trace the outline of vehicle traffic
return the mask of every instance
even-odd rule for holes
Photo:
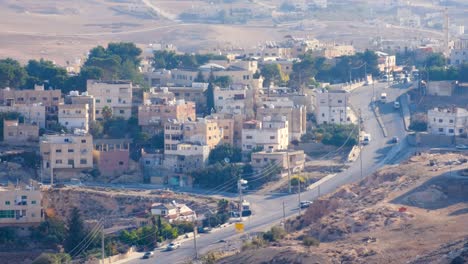
[[[154,253],[152,252],[147,252],[143,255],[142,259],[148,259],[154,256]]]
[[[371,135],[369,134],[364,134],[363,137],[362,144],[364,145],[368,145],[370,143],[371,139]]]
[[[174,243],[170,243],[167,247],[166,250],[171,251],[176,249],[180,247],[181,244],[178,242],[172,242]]]
[[[314,202],[310,201],[301,201],[299,205],[301,209],[307,208]]]

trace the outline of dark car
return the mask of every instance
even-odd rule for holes
[[[392,143],[398,143],[399,142],[399,138],[396,136],[395,135],[392,139]]]

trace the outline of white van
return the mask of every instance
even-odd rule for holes
[[[364,134],[363,137],[362,144],[364,145],[368,145],[370,143],[371,139],[371,135],[369,134]]]
[[[385,93],[381,93],[380,100],[381,102],[386,103],[387,99],[387,94]]]

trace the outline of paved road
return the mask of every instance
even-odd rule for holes
[[[393,109],[393,101],[406,90],[394,88],[385,88],[386,84],[375,84],[375,95],[379,95],[383,91],[387,92],[388,103],[380,105],[382,118],[390,138],[385,138],[380,127],[375,118],[370,105],[373,92],[372,86],[367,86],[356,89],[352,94],[350,100],[355,109],[361,109],[365,130],[373,136],[370,144],[364,147],[362,154],[362,171],[365,176],[375,171],[408,147],[404,139],[406,134],[400,112]],[[298,213],[298,195],[278,195],[266,196],[253,194],[245,197],[252,203],[254,214],[250,219],[245,221],[245,232],[263,231],[273,224],[280,222],[283,217],[282,204],[285,203],[285,212],[286,218]],[[213,249],[223,248],[226,244],[216,242],[222,239],[232,241],[240,237],[235,232],[233,227],[226,228],[209,234],[202,234],[196,241],[201,254]],[[332,192],[342,185],[358,181],[361,177],[359,158],[350,168],[328,181],[320,185],[320,195]],[[180,249],[170,252],[156,252],[156,259],[161,263],[180,263],[192,258],[195,254],[193,242],[184,242]],[[319,189],[313,189],[301,194],[301,200],[313,200],[317,198]],[[395,135],[402,139],[399,144],[389,144],[388,141]],[[127,263],[152,263],[153,260],[143,260],[137,259]]]

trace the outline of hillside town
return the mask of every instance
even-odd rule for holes
[[[329,42],[307,35],[286,34],[281,41],[266,39],[255,47],[224,46],[201,48],[196,52],[183,52],[174,44],[160,42],[148,44],[119,41],[94,46],[77,65],[60,65],[46,58],[30,59],[25,64],[12,57],[0,58],[0,190],[0,256],[8,263],[143,263],[154,257],[162,263],[277,263],[461,263],[468,260],[468,229],[462,220],[467,211],[468,159],[468,35],[450,32],[448,20],[440,40],[424,39],[416,45],[414,38],[361,47],[347,42]],[[327,9],[329,0],[281,4],[281,18],[303,14],[308,8]],[[396,13],[399,26],[422,28],[435,17],[422,17],[402,8]],[[398,251],[380,242],[387,238],[392,243],[420,228],[420,251],[416,250],[416,242],[410,241],[411,247]],[[218,21],[215,15],[193,8],[181,18],[192,21]],[[427,219],[435,233],[444,231],[437,243],[417,219]],[[259,16],[263,15],[235,9],[230,16]],[[435,252],[445,260],[437,262],[431,252]]]

